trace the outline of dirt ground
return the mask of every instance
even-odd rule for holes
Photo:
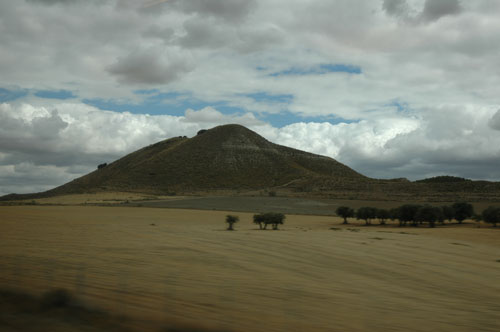
[[[279,231],[262,231],[252,224],[252,213],[232,212],[241,218],[234,231],[226,231],[224,221],[227,212],[179,209],[79,206],[0,206],[0,282],[3,286],[39,293],[51,288],[64,287],[89,304],[116,314],[135,318],[130,326],[138,331],[161,326],[171,321],[228,331],[500,331],[500,230],[484,224],[481,228],[471,225],[425,228],[342,225],[340,218],[324,216],[289,215]]]

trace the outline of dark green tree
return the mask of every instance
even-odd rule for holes
[[[386,209],[377,209],[376,213],[376,217],[378,218],[381,225],[385,225],[386,224],[386,220],[390,218],[391,216],[390,211]]]
[[[400,211],[400,209],[398,208],[393,208],[389,210],[389,216],[390,214],[389,218],[393,221],[397,219],[399,219]]]
[[[254,215],[253,217],[254,223],[259,224],[260,229],[267,229],[267,225],[271,223],[273,230],[278,230],[278,226],[281,224],[284,224],[285,215],[281,213],[268,212],[270,213],[258,214]],[[264,225],[263,227],[261,226]]]
[[[377,209],[373,207],[362,207],[357,210],[356,214],[356,218],[359,220],[360,219],[365,220],[365,225],[371,225],[371,220],[377,217]]]
[[[500,208],[498,207],[494,207],[490,206],[482,212],[482,219],[487,223],[491,223],[495,228],[497,223],[500,223]]]
[[[237,216],[231,215],[227,215],[226,218],[226,223],[228,223],[228,227],[227,230],[233,230],[233,224],[239,221],[239,217]]]
[[[442,206],[443,217],[443,221],[446,220],[447,220],[450,222],[452,221],[455,216],[455,210],[450,206]]]
[[[460,223],[458,224],[462,224],[463,220],[464,220],[473,216],[474,212],[473,206],[471,204],[464,202],[457,202],[452,205],[453,210],[454,209],[455,213],[454,218]]]
[[[400,226],[406,225],[407,222],[411,222],[413,226],[417,226],[416,214],[419,209],[421,206],[420,205],[410,204],[407,204],[403,205],[398,208],[399,212],[399,216],[398,218],[400,222]]]
[[[442,214],[442,212],[440,208],[434,206],[427,205],[420,207],[417,211],[415,217],[416,221],[421,222],[427,222],[429,223],[429,227],[435,227],[435,222],[438,221]]]
[[[339,206],[336,210],[336,214],[344,219],[343,225],[344,224],[348,224],[347,218],[354,217],[354,211],[353,209],[346,206]]]

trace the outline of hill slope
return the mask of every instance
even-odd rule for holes
[[[240,125],[223,125],[209,130],[192,138],[175,137],[149,146],[132,153],[102,168],[48,192],[52,194],[62,194],[101,191],[134,191],[158,193],[166,193],[176,191],[188,192],[218,190],[251,190],[283,186],[296,182],[319,180],[323,178],[334,179],[339,183],[363,182],[369,179],[331,158],[317,155],[278,145],[268,141],[254,132]]]

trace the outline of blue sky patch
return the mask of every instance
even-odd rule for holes
[[[149,95],[158,94],[161,92],[157,89],[145,89],[141,90],[135,90],[134,93],[138,95]]]
[[[209,105],[191,97],[190,94],[186,94],[177,92],[159,93],[155,94],[156,90],[138,90],[133,92],[140,95],[145,95],[145,98],[139,103],[135,103],[128,101],[114,100],[97,98],[93,99],[85,99],[81,101],[87,104],[103,110],[107,110],[119,112],[130,112],[136,114],[162,115],[183,116],[188,108],[199,109]]]
[[[74,92],[67,90],[39,90],[34,93],[34,96],[42,98],[51,99],[58,99],[62,100],[74,98],[78,97],[72,93]]]
[[[292,94],[274,94],[276,95],[265,93],[267,92],[259,92],[257,93],[246,94],[243,96],[246,96],[258,102],[271,103],[284,103],[288,104],[292,102],[294,97]]]
[[[4,88],[0,88],[0,102],[6,102],[15,100],[24,97],[28,94],[28,91],[24,89],[9,90]]]
[[[306,122],[304,123],[313,122],[320,123],[327,122],[334,125],[341,123],[352,123],[358,121],[351,120],[347,120],[339,117],[331,116],[303,116],[289,112],[282,112],[275,114],[267,114],[256,116],[261,120],[271,123],[274,127],[281,128],[288,125],[300,122]]]
[[[103,110],[107,110],[119,112],[129,112],[137,114],[184,116],[187,109],[200,110],[206,107],[212,107],[221,113],[227,115],[235,115],[239,116],[250,111],[239,106],[231,105],[231,103],[225,101],[207,102],[194,98],[190,94],[175,92],[163,93],[159,93],[155,90],[139,90],[133,92],[146,98],[139,103],[132,103],[128,101],[99,99],[84,99],[83,102],[87,104]],[[288,111],[273,114],[267,113],[254,113],[256,118],[269,123],[273,126],[279,128],[298,122],[328,122],[332,124],[355,122],[332,116],[301,116]],[[257,92],[259,93],[244,94],[240,96],[248,97],[258,102],[273,104],[279,103],[290,104],[293,100],[293,95],[289,94],[271,94],[264,92]]]
[[[305,68],[295,67],[278,72],[269,74],[274,77],[285,76],[293,76],[316,75],[321,75],[331,73],[340,73],[359,74],[363,73],[361,67],[353,65],[337,64],[322,64],[317,66]]]

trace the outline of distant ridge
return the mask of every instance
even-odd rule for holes
[[[469,179],[452,176],[437,176],[435,177],[428,178],[424,179],[414,181],[420,183],[450,183],[459,182],[472,181]]]
[[[240,194],[258,195],[277,191],[281,195],[352,199],[450,201],[466,200],[475,201],[500,201],[500,182],[474,181],[448,176],[443,176],[411,182],[404,178],[388,180],[371,179],[330,158],[271,143],[256,133],[240,125],[231,124],[200,131],[195,137],[189,138],[182,136],[171,138],[145,147],[109,164],[102,164],[93,172],[44,193],[2,196],[0,200],[30,199],[60,195],[103,192],[137,192],[157,195],[196,194],[206,195],[217,194],[227,195]]]

